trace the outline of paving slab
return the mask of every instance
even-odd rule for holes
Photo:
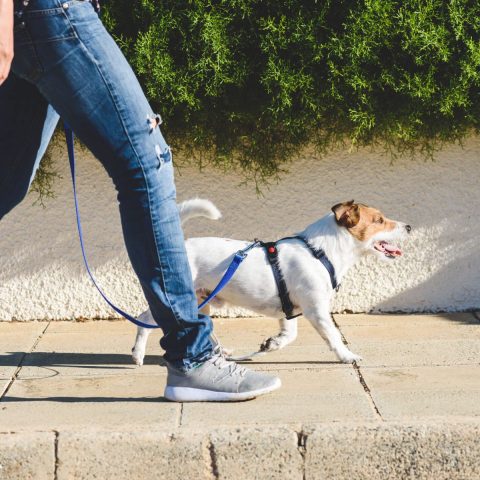
[[[254,357],[253,361],[246,362],[246,365],[257,366],[263,370],[282,370],[311,368],[315,366],[322,367],[337,367],[342,365],[328,347],[325,342],[306,319],[298,318],[298,337],[293,343],[278,351],[270,352],[265,355]],[[233,350],[233,356],[241,356],[256,351],[264,340],[280,332],[278,319],[260,317],[254,318],[214,319],[214,331],[223,346]]]
[[[213,320],[215,327],[215,333],[226,347],[240,348],[247,350],[257,347],[265,339],[279,333],[280,329],[278,319],[263,317],[255,317],[253,318],[234,318],[230,319],[216,318]],[[298,330],[298,337],[294,344],[300,343],[305,346],[322,345],[325,343],[321,337],[304,317],[297,318]]]
[[[338,314],[333,314],[334,318],[338,325],[343,326],[380,325],[388,324],[393,325],[397,323],[402,324],[414,324],[418,323],[423,324],[438,325],[444,323],[452,325],[459,324],[470,324],[474,323],[478,324],[473,314],[469,312],[463,312],[461,313],[449,313],[427,314]]]
[[[357,341],[370,341],[375,342],[392,341],[446,340],[457,339],[469,339],[480,340],[480,323],[470,315],[461,314],[453,316],[456,320],[444,317],[429,316],[417,317],[401,316],[401,319],[395,315],[369,320],[373,323],[360,323],[356,325],[349,324],[342,325],[343,321],[339,322],[340,327],[348,341],[352,337]]]
[[[232,425],[293,424],[300,425],[305,422],[313,422],[357,420],[376,421],[376,416],[358,379],[356,372],[351,367],[343,369],[333,369],[313,368],[309,370],[284,371],[272,372],[278,374],[282,381],[282,388],[270,395],[258,398],[254,401],[237,403],[187,403],[183,405],[181,425],[188,428],[210,425],[214,427],[220,425]]]
[[[34,430],[94,429],[144,428],[150,426],[161,426],[167,428],[173,428],[178,424],[181,405],[165,401],[163,394],[166,381],[166,374],[139,376],[134,375],[83,377],[59,376],[52,372],[51,378],[16,380],[0,404],[0,428],[7,431]]]
[[[133,338],[136,333],[137,327],[129,321],[123,319],[101,320],[90,320],[86,320],[52,321],[49,326],[48,333],[63,333],[67,334],[80,333],[85,333],[89,332],[93,335],[99,335],[104,334],[108,335],[125,334],[130,334]]]
[[[477,365],[480,357],[480,342],[477,340],[461,340],[412,342],[404,341],[379,343],[375,344],[371,343],[362,343],[354,340],[349,343],[349,348],[364,359],[358,364],[363,368],[384,366],[388,367],[419,366]]]
[[[340,328],[352,351],[363,357],[360,367],[383,366],[460,365],[476,365],[480,356],[480,324],[472,314],[418,315],[355,315],[335,316]]]
[[[160,365],[163,365],[162,356],[164,352],[159,345],[160,331],[153,332],[150,336],[148,348],[149,353],[142,368],[138,368],[133,362],[130,352],[135,340],[136,329],[122,321],[107,321],[103,322],[53,322],[42,337],[36,346],[35,351],[26,356],[21,370],[18,375],[19,379],[49,377],[53,371],[62,376],[129,375],[135,374],[144,375],[156,374],[160,372]]]
[[[6,379],[0,379],[0,399],[4,394],[10,384],[12,380],[13,379],[4,378]]]
[[[480,365],[461,366],[416,367],[386,368],[374,368],[362,369],[362,374],[371,391],[373,399],[385,420],[412,419],[436,419],[461,416],[480,417]]]
[[[246,367],[250,367],[265,371],[273,370],[278,371],[287,370],[287,371],[317,368],[345,368],[345,364],[339,361],[333,352],[331,352],[326,345],[322,346],[302,346],[299,340],[299,344],[289,345],[278,351],[270,352],[264,355],[259,355],[254,357],[250,360],[241,361]],[[253,353],[244,349],[237,349],[233,351],[233,357]]]
[[[42,333],[48,325],[48,322],[0,322],[0,381],[3,379],[9,379],[19,364],[25,353],[30,350],[35,343],[37,339]]]

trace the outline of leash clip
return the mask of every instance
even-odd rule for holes
[[[236,252],[236,256],[239,257],[240,257],[241,260],[245,259],[248,255],[244,250],[240,250]]]

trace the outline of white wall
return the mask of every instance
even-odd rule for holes
[[[178,200],[198,196],[212,199],[225,215],[220,222],[195,219],[185,228],[188,236],[215,235],[251,239],[255,236],[268,241],[296,231],[323,215],[337,202],[352,199],[381,208],[389,217],[410,223],[415,231],[404,247],[404,257],[391,264],[370,259],[358,265],[345,280],[333,306],[335,311],[450,311],[480,308],[480,256],[477,250],[477,239],[480,235],[479,211],[480,139],[472,137],[462,148],[453,146],[439,153],[435,162],[418,159],[391,160],[380,153],[367,150],[351,153],[340,151],[321,159],[307,152],[291,165],[290,172],[278,183],[264,190],[264,197],[256,197],[254,185],[240,186],[241,175],[208,169],[201,172],[190,166],[177,171]],[[60,137],[51,151],[63,178],[55,182],[56,199],[47,201],[47,209],[31,205],[36,198],[32,195],[0,222],[0,320],[53,319],[114,316],[87,278],[82,261],[77,237],[66,153]],[[132,271],[123,245],[114,189],[98,162],[88,153],[78,148],[78,185],[86,243],[91,264],[103,288],[119,306],[134,314],[139,313],[146,304]],[[232,309],[222,314],[242,313]]]

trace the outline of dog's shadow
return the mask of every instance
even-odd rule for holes
[[[52,367],[61,367],[99,369],[134,369],[139,368],[133,364],[131,354],[95,353],[76,353],[54,352],[7,352],[0,356],[0,367]],[[144,365],[155,365],[166,366],[165,361],[161,355],[146,355],[144,361]]]
[[[4,403],[33,402],[49,402],[72,403],[121,403],[125,402],[132,403],[172,403],[162,396],[154,397],[108,397],[94,396],[86,397],[60,396],[38,397],[20,397],[8,395],[0,399],[0,405]]]
[[[93,353],[38,352],[24,353],[26,352],[7,352],[0,356],[0,367],[27,367],[50,368],[60,367],[94,369],[125,370],[132,370],[140,368],[133,364],[131,355],[127,354]],[[306,360],[284,361],[270,361],[244,360],[236,362],[247,365],[332,365],[343,363],[339,361]],[[146,355],[144,359],[144,365],[155,365],[166,367],[166,363],[162,355]]]
[[[280,365],[278,366],[287,365],[309,365],[307,366],[316,365],[327,365],[325,366],[332,365],[346,365],[340,361],[320,361],[322,360],[316,361],[309,360],[289,361],[261,361],[247,360],[243,360],[236,363],[247,365],[245,366],[254,365]]]

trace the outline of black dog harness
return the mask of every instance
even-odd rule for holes
[[[310,251],[314,257],[318,259],[328,271],[333,289],[338,291],[339,285],[336,278],[335,268],[325,253],[322,248],[316,248],[310,244],[307,238],[299,235],[297,236],[285,237],[275,242],[266,242],[258,241],[259,244],[264,247],[269,262],[271,267],[278,290],[282,308],[285,315],[286,319],[291,319],[299,316],[302,314],[293,315],[294,306],[289,296],[288,291],[281,269],[279,262],[277,244],[283,240],[292,239],[297,239],[302,241]]]

